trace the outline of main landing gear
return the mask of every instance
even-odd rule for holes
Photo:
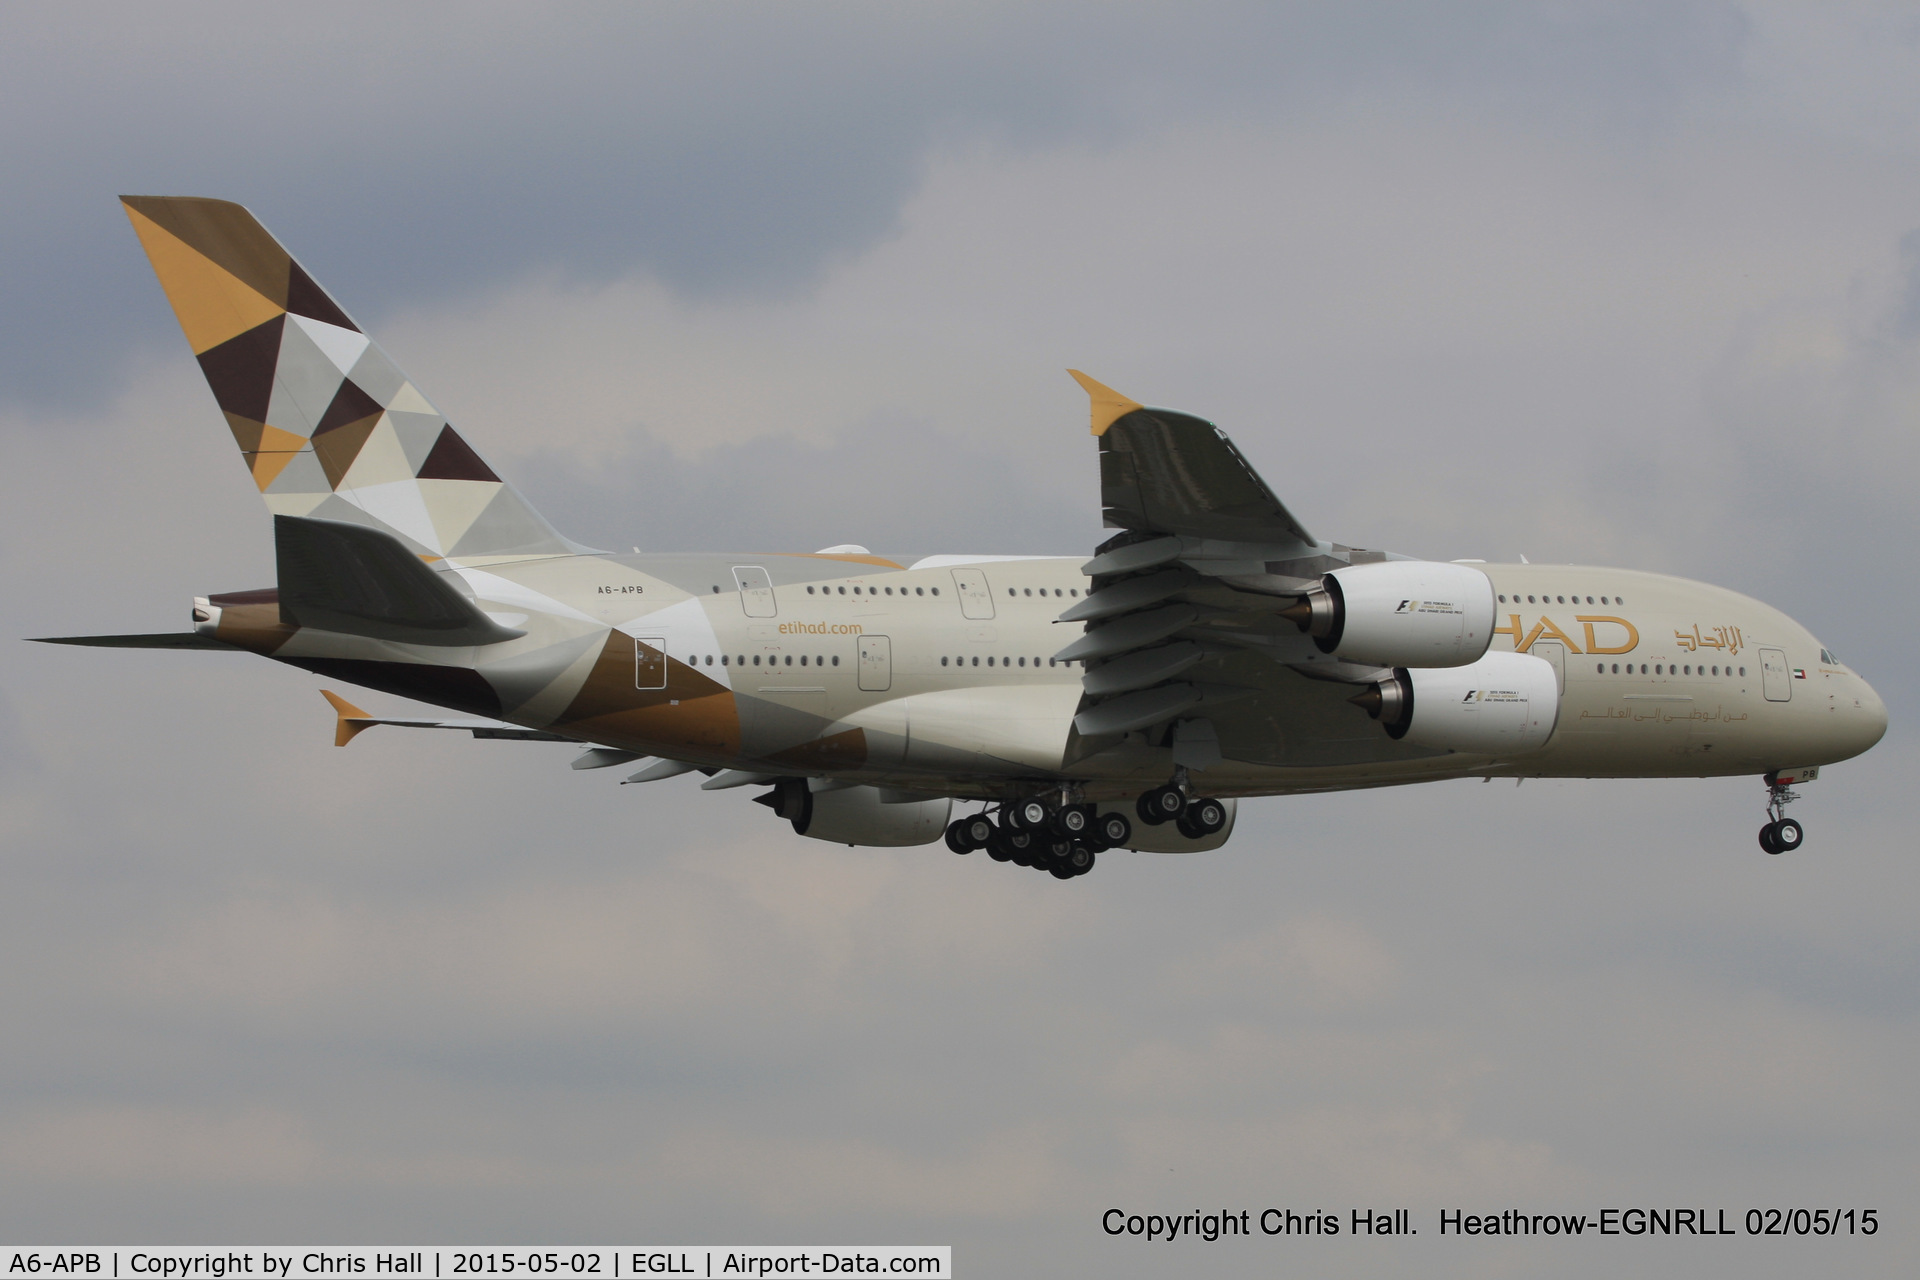
[[[1040,796],[1001,805],[997,822],[985,812],[956,820],[947,827],[946,843],[955,853],[965,854],[982,848],[993,860],[1045,871],[1062,881],[1086,874],[1096,866],[1098,852],[1125,845],[1132,835],[1132,823],[1121,813],[1100,813],[1094,805],[1082,803],[1052,803]]]
[[[1799,849],[1804,839],[1803,827],[1795,820],[1784,817],[1784,807],[1799,797],[1788,784],[1777,780],[1776,776],[1769,774],[1766,779],[1769,790],[1767,809],[1770,821],[1760,829],[1758,840],[1761,848],[1771,856]]]
[[[1168,784],[1141,794],[1136,803],[1136,811],[1142,821],[1152,826],[1173,821],[1180,832],[1191,839],[1200,839],[1219,832],[1228,820],[1225,806],[1217,799],[1191,796],[1185,768],[1176,771],[1175,779]]]

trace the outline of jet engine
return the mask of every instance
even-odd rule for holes
[[[1330,573],[1298,603],[1281,612],[1314,638],[1319,650],[1347,662],[1409,668],[1457,667],[1472,663],[1488,651],[1493,627],[1495,600],[1491,581],[1482,571],[1466,565],[1419,561],[1389,561],[1344,567]]]
[[[1560,701],[1556,674],[1548,661],[1529,654],[1491,651],[1470,665],[1450,668],[1400,668],[1351,700],[1381,722],[1390,736],[1413,744],[1471,754],[1508,756],[1534,751],[1544,746],[1555,728]]]
[[[811,789],[806,778],[783,779],[772,794],[763,798],[780,816],[789,820],[797,834],[839,844],[878,847],[904,847],[932,843],[942,837],[950,817],[951,798],[893,801],[873,786],[857,786],[817,791]]]

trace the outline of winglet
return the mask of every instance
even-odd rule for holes
[[[321,690],[323,696],[332,706],[338,715],[335,743],[337,747],[344,746],[359,733],[373,726],[376,721],[366,712],[330,691]]]
[[[1142,405],[1126,397],[1077,370],[1069,369],[1069,373],[1090,396],[1091,434],[1101,437],[1115,421],[1129,413],[1141,409]]]

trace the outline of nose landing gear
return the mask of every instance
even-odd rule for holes
[[[1770,821],[1760,829],[1758,840],[1761,848],[1771,856],[1798,849],[1804,840],[1804,830],[1798,822],[1783,815],[1785,806],[1798,798],[1798,794],[1775,774],[1769,774],[1766,778],[1769,790],[1767,809]]]

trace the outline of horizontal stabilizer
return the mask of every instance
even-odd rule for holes
[[[322,694],[338,714],[335,746],[344,746],[360,733],[378,725],[405,727],[464,730],[477,739],[566,742],[578,744],[577,739],[491,720],[443,720],[374,717],[330,691],[322,690]]]
[[[190,649],[235,651],[238,647],[217,639],[192,632],[171,632],[173,633],[30,638],[35,642],[100,647],[159,649]]]
[[[526,633],[494,622],[455,586],[450,575],[432,570],[393,535],[366,525],[276,514],[274,518],[281,618],[288,624],[405,643],[441,646],[485,645],[518,638]]]

